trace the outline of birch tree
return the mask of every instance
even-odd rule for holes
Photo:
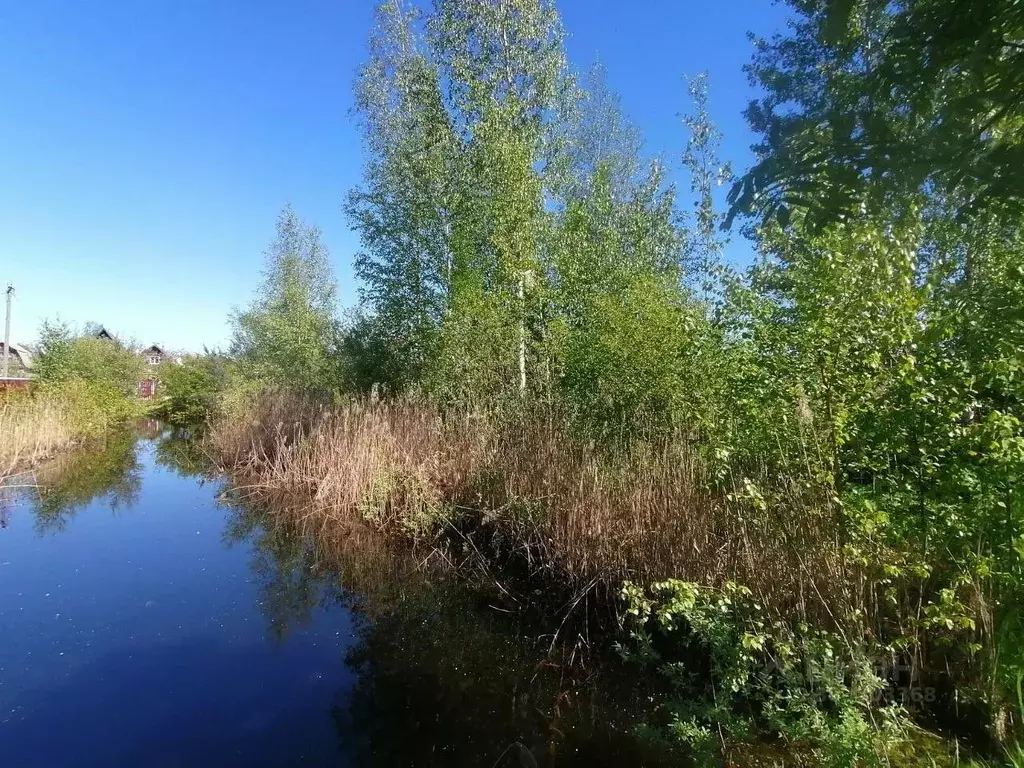
[[[355,271],[360,278],[363,303],[371,318],[368,326],[380,337],[374,348],[385,352],[391,361],[376,368],[389,371],[389,381],[381,382],[399,390],[419,382],[449,303],[454,265],[452,235],[462,196],[459,181],[462,175],[460,146],[443,101],[436,63],[424,39],[422,14],[398,0],[389,0],[377,8],[370,44],[371,58],[358,74],[356,89],[356,110],[361,120],[367,154],[362,184],[350,193],[346,209],[363,245],[355,260]]]
[[[488,392],[505,389],[511,381],[521,394],[528,390],[530,362],[538,357],[530,328],[537,325],[537,313],[546,284],[543,256],[547,220],[542,162],[550,135],[550,116],[567,79],[561,25],[550,0],[438,0],[429,33],[438,56],[443,80],[449,83],[448,101],[454,124],[465,143],[472,213],[463,220],[459,238],[463,251],[456,257],[460,271],[453,285],[452,306],[446,324],[436,380],[473,381]]]
[[[621,203],[642,183],[644,174],[643,143],[640,131],[624,114],[620,96],[609,86],[606,68],[599,61],[589,68],[579,83],[563,101],[564,107],[555,131],[554,161],[552,165],[550,186],[555,200],[563,206],[574,200],[583,199],[593,192],[599,173],[604,173],[614,199]]]
[[[288,205],[278,217],[276,236],[266,254],[266,265],[256,297],[246,309],[234,313],[231,319],[233,328],[231,351],[251,376],[273,384],[292,386],[309,391],[324,392],[338,388],[340,384],[340,361],[337,351],[337,290],[328,250],[322,241],[319,229],[303,222]]]

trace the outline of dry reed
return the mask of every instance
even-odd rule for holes
[[[353,402],[326,408],[279,394],[261,398],[249,419],[224,419],[210,432],[214,452],[250,492],[268,497],[318,531],[338,530],[367,520],[419,536],[465,528],[487,532],[491,553],[511,555],[574,591],[596,583],[614,587],[628,579],[646,583],[671,577],[715,585],[731,579],[750,586],[767,605],[788,614],[817,612],[844,598],[837,586],[847,583],[828,506],[797,487],[778,489],[773,505],[751,499],[742,487],[731,493],[714,490],[705,464],[684,439],[610,448],[573,438],[556,421],[518,418],[502,424],[481,413],[442,414],[427,404],[409,401],[386,403]]]
[[[0,478],[10,475],[22,468],[33,464],[73,444],[77,436],[75,421],[65,402],[59,398],[47,396],[34,397],[21,393],[0,394]]]

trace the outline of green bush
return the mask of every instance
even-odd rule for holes
[[[76,380],[88,382],[126,397],[134,396],[146,370],[144,362],[138,354],[119,342],[77,335],[67,324],[45,322],[40,332],[39,354],[35,369],[37,378],[45,384],[62,384]]]
[[[43,386],[42,391],[48,394],[58,401],[69,414],[75,434],[82,436],[97,436],[114,426],[140,414],[142,409],[140,402],[125,396],[121,390],[104,381],[91,381],[80,378],[74,378],[56,385],[48,384]]]
[[[229,375],[226,361],[214,355],[188,357],[180,364],[166,364],[160,371],[161,398],[160,413],[172,423],[182,425],[198,425],[207,422],[217,409],[223,392],[227,386]]]
[[[95,436],[139,414],[142,409],[136,397],[139,382],[145,374],[145,364],[136,352],[119,342],[80,335],[67,324],[44,322],[40,332],[39,353],[35,368],[39,385],[32,396],[38,400],[48,400],[57,406],[56,412],[64,414],[67,429],[76,437]]]
[[[757,737],[779,740],[812,756],[814,765],[846,766],[882,764],[885,751],[898,740],[903,710],[894,706],[877,708],[877,699],[886,685],[876,674],[865,648],[851,646],[845,637],[800,623],[794,626],[771,618],[746,587],[727,581],[720,589],[672,579],[644,588],[627,582],[622,591],[632,643],[628,656],[660,671],[668,680],[671,692],[664,707],[668,733],[690,746],[696,757],[706,762],[715,758],[721,738],[744,741]]]

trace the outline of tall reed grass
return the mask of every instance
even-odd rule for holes
[[[15,391],[0,393],[0,478],[5,477],[70,447],[81,440],[100,434],[138,412],[138,406],[122,394],[107,387],[79,380],[72,380],[56,386],[42,386],[31,391]]]
[[[69,446],[76,437],[74,420],[63,399],[49,396],[32,397],[24,393],[5,393],[0,396],[0,477],[5,477],[13,473],[20,467],[31,464]]]
[[[320,531],[343,529],[367,521],[420,538],[470,530],[487,541],[490,557],[513,559],[576,592],[597,585],[616,586],[629,579],[645,584],[672,577],[715,586],[731,579],[750,586],[769,608],[802,615],[839,613],[836,602],[850,599],[841,589],[848,581],[830,503],[798,483],[773,490],[777,497],[768,505],[752,482],[724,481],[684,438],[610,446],[576,438],[558,419],[522,417],[501,420],[480,412],[441,413],[429,405],[412,400],[384,403],[357,401],[329,408],[280,393],[260,397],[246,416],[227,416],[214,425],[209,437],[213,451],[250,492],[265,496]]]

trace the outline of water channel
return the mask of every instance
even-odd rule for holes
[[[389,550],[373,539],[355,537],[350,551],[325,558],[314,542],[281,526],[272,516],[241,502],[229,483],[210,471],[189,440],[151,422],[139,432],[112,436],[103,444],[58,458],[0,491],[0,764],[6,766],[215,766],[622,765],[660,764],[660,758],[646,752],[615,704],[571,676],[547,655],[547,642],[481,597],[463,580],[427,568],[411,554]]]

